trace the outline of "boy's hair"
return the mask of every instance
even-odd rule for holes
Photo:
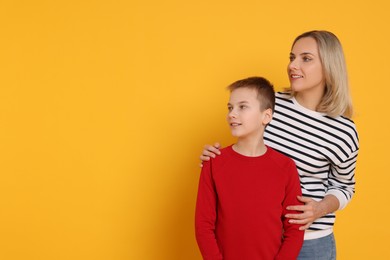
[[[321,63],[323,67],[323,72],[325,80],[325,92],[320,103],[317,108],[317,111],[325,113],[330,116],[334,117],[342,115],[348,118],[352,118],[353,110],[351,98],[349,91],[349,87],[348,78],[344,54],[340,41],[333,33],[326,31],[319,31],[315,30],[306,32],[298,36],[293,42],[292,47],[300,39],[308,37],[312,38],[316,41],[318,48]],[[293,97],[295,94],[293,91],[292,93]]]
[[[243,88],[247,88],[255,90],[257,93],[257,97],[260,102],[260,110],[263,111],[267,109],[271,109],[273,113],[275,105],[275,93],[273,85],[266,79],[262,77],[250,77],[245,79],[239,80],[229,85],[227,88],[231,92],[237,89]]]

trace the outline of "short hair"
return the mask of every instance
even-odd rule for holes
[[[345,59],[341,43],[340,42],[336,35],[328,31],[320,30],[314,30],[303,33],[293,41],[292,48],[298,40],[308,37],[312,38],[316,41],[318,48],[321,63],[323,68],[323,72],[325,80],[325,93],[317,108],[317,112],[322,112],[332,117],[336,117],[341,115],[351,119],[353,112],[352,102],[349,89],[348,77]],[[293,97],[295,94],[292,90]]]
[[[254,89],[257,93],[257,98],[260,103],[260,110],[263,111],[267,109],[274,111],[275,103],[275,93],[273,85],[266,79],[262,77],[251,77],[239,80],[229,85],[227,88],[231,92],[237,89],[244,88]]]

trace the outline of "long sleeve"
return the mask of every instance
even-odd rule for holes
[[[331,165],[331,168],[328,181],[328,189],[327,194],[333,195],[337,197],[340,203],[339,209],[343,209],[353,197],[355,190],[355,171],[357,158],[358,154],[358,149],[348,154],[348,159],[342,162],[337,165]]]
[[[197,200],[196,204],[195,223],[195,230],[197,242],[202,255],[204,260],[219,260],[223,258],[217,243],[215,231],[217,214],[217,197],[214,184],[212,179],[211,170],[211,162],[204,162],[204,163],[200,177]]]
[[[278,260],[295,260],[298,256],[303,243],[304,231],[299,230],[300,225],[293,224],[289,223],[287,218],[284,217],[287,212],[286,207],[290,205],[297,205],[302,203],[297,200],[297,196],[302,194],[300,184],[299,177],[295,165],[292,160],[286,169],[286,173],[288,173],[288,180],[286,186],[285,200],[283,202],[283,224],[284,231],[282,244],[278,253],[275,259]]]

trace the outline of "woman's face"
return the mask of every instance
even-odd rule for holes
[[[323,73],[323,69],[320,58],[316,41],[310,37],[306,37],[300,39],[296,42],[292,48],[290,55],[290,61],[287,69],[291,87],[293,91],[300,93],[304,93],[305,92],[310,93],[317,92],[323,93],[325,86],[325,81]]]

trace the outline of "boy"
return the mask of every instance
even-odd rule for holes
[[[302,246],[304,232],[299,230],[299,225],[289,223],[284,216],[287,212],[286,206],[299,204],[297,197],[301,192],[299,177],[294,162],[288,157],[277,152],[264,144],[263,137],[264,129],[271,120],[275,102],[275,94],[272,84],[266,79],[259,77],[252,77],[234,82],[228,87],[230,94],[227,119],[233,136],[237,137],[236,143],[221,150],[221,155],[203,163],[198,190],[195,219],[196,237],[200,250],[204,259],[263,260],[286,259],[296,259]]]

